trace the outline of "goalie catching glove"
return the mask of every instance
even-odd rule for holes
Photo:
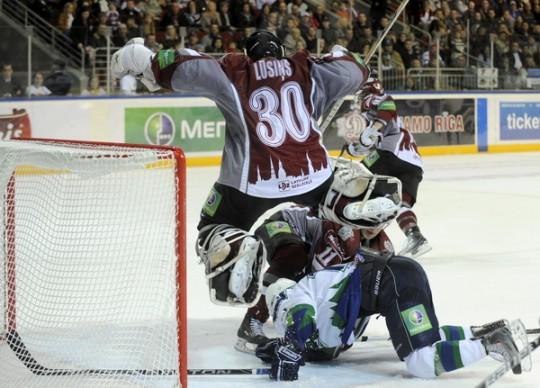
[[[292,381],[298,379],[298,373],[300,366],[305,365],[302,354],[297,350],[293,343],[285,338],[276,338],[257,346],[255,353],[264,363],[271,363],[270,378],[277,381]]]
[[[152,60],[155,54],[148,48],[144,44],[144,38],[138,38],[134,38],[128,41],[125,46],[120,49],[113,54],[111,60],[111,71],[113,78],[119,79],[127,75],[131,75],[142,82],[151,93],[162,88],[157,83],[151,68]]]

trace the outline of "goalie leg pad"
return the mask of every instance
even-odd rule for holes
[[[266,257],[266,250],[261,240],[245,231],[228,225],[209,225],[201,230],[197,246],[197,252],[206,268],[206,274],[209,284],[210,297],[213,303],[220,304],[251,306],[256,302],[260,293],[260,284],[262,268]]]

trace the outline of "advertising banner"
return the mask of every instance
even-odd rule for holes
[[[125,109],[125,141],[129,143],[163,145],[171,145],[180,147],[186,152],[196,152],[221,151],[224,145],[225,123],[222,115],[216,107],[134,107]]]
[[[411,99],[396,99],[398,114],[401,118],[403,126],[413,134],[416,142],[420,146],[474,145],[476,129],[475,122],[475,102],[473,98],[456,98],[422,99],[417,98]],[[341,149],[346,139],[351,137],[354,132],[358,133],[363,127],[365,123],[360,116],[360,106],[351,99],[345,101],[323,136],[325,145],[332,150]]]
[[[4,114],[0,114],[0,140],[8,140],[16,138],[31,137],[31,124],[30,117],[28,113],[25,109],[20,109],[14,108],[11,113]]]
[[[501,140],[540,140],[540,102],[500,102],[499,106],[500,136]]]

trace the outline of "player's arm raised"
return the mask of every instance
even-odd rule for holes
[[[125,46],[113,54],[111,61],[111,70],[114,78],[120,78],[127,74],[132,75],[138,79],[152,92],[162,89],[169,89],[181,95],[216,97],[216,91],[222,87],[221,82],[226,82],[227,78],[219,63],[211,57],[191,49],[167,50],[161,50],[156,53],[145,47],[143,38],[133,38]]]
[[[359,91],[369,76],[370,72],[369,68],[362,60],[358,54],[352,52],[341,46],[336,45],[332,48],[331,52],[320,58],[312,59],[311,69],[310,69],[315,88],[313,96],[315,113],[318,118],[324,113],[338,100],[348,95],[351,95]]]

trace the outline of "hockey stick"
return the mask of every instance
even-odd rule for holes
[[[380,36],[370,50],[364,59],[364,61],[367,65],[373,56],[375,52],[379,47],[384,39],[399,17],[404,9],[408,5],[409,0],[403,0],[396,12],[393,18]],[[319,128],[319,129],[322,134],[326,130],[330,123],[341,107],[345,98],[342,98],[335,102],[330,111],[326,117],[323,121]]]
[[[534,328],[532,329],[526,329],[526,334],[540,334],[540,328]]]
[[[78,370],[72,369],[50,368],[44,366],[38,362],[26,347],[19,334],[15,331],[11,331],[6,336],[8,344],[17,357],[32,374],[42,376],[63,376],[86,375],[127,375],[131,376],[170,375],[177,375],[178,371],[174,369],[82,369]],[[188,369],[187,375],[267,375],[271,372],[269,368],[255,368],[253,369]]]
[[[267,375],[271,372],[269,368],[255,368],[253,369],[188,369],[187,374],[190,375],[195,375],[204,376],[211,375],[209,376],[216,375],[221,375],[219,376],[228,375]]]
[[[520,358],[519,362],[506,363],[506,362],[499,366],[495,371],[490,374],[479,384],[474,388],[486,388],[492,385],[508,371],[515,367],[527,356],[540,346],[540,336],[537,336],[533,341],[529,342],[528,347],[526,347],[520,351]],[[530,334],[529,331],[535,331],[540,329],[533,329],[531,330],[527,330],[527,334]]]

